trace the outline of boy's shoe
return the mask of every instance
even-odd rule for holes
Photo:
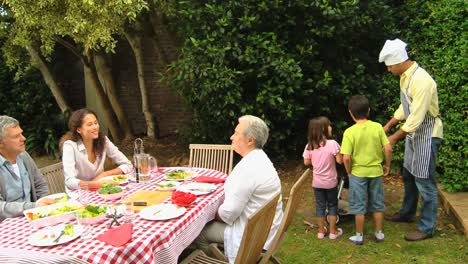
[[[317,234],[317,238],[320,239],[324,239],[326,235],[327,231],[327,229],[328,228],[324,227],[324,232],[321,232],[319,229],[319,232]]]
[[[329,238],[333,240],[339,237],[343,234],[343,230],[341,228],[337,228],[339,229],[336,229],[335,233],[331,233],[330,231]]]
[[[356,235],[349,238],[350,241],[357,245],[363,245],[363,235],[359,233],[356,233]]]
[[[384,241],[384,237],[385,237],[383,232],[381,231],[377,231],[376,233],[375,231],[375,236],[376,242],[382,242]]]

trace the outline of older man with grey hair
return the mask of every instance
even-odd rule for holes
[[[48,186],[39,170],[30,156],[25,150],[25,142],[26,138],[22,135],[23,130],[19,127],[19,123],[16,119],[2,114],[0,117],[0,222],[7,218],[22,215],[24,210],[33,208],[39,206],[55,203],[55,200],[46,198],[39,199],[49,194]]]
[[[243,158],[240,161],[235,167],[225,183],[225,199],[222,205],[218,208],[216,220],[207,224],[195,242],[197,246],[209,254],[208,246],[210,242],[224,243],[225,253],[230,263],[234,263],[248,218],[253,213],[270,199],[274,193],[281,189],[281,183],[275,168],[267,155],[262,149],[268,139],[269,129],[263,120],[257,117],[250,115],[246,115],[239,118],[239,122],[231,138],[233,150]],[[277,206],[273,223],[266,243],[263,249],[268,249],[279,227],[283,215],[281,198]]]

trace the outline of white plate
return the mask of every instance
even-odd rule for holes
[[[158,190],[163,191],[171,191],[177,189],[177,188],[181,183],[177,181],[162,181],[155,184]],[[173,186],[166,186],[170,184]]]
[[[120,174],[122,175],[115,175],[104,177],[98,180],[101,180],[99,181],[104,180],[112,180],[119,183],[120,185],[125,184],[127,184],[129,181],[129,177],[130,176],[126,175]],[[116,176],[125,176],[126,179],[124,180],[119,180],[114,177],[118,177]]]
[[[71,198],[65,193],[56,193],[54,194],[48,195],[39,199],[38,201],[40,201],[45,198],[47,198],[51,199],[56,200],[57,204],[59,202],[66,202],[70,200]],[[59,200],[65,196],[68,196],[68,199],[65,201],[57,201]]]
[[[213,184],[206,183],[190,182],[192,183],[182,185],[176,189],[179,191],[188,192],[189,192],[195,195],[204,195],[212,192],[216,190],[216,186]]]
[[[165,220],[172,219],[178,217],[182,215],[186,212],[186,208],[184,207],[179,207],[173,204],[159,204],[153,206],[147,207],[141,210],[139,214],[141,218],[148,220]]]
[[[59,225],[48,228],[44,228],[33,234],[29,238],[29,244],[40,247],[60,245],[71,241],[75,239],[81,235],[83,231],[81,227],[77,225],[73,225],[75,233],[73,236],[65,235],[61,236],[58,242],[53,242],[61,233],[61,231],[65,228],[65,224],[61,224]],[[48,237],[51,236],[51,238]]]

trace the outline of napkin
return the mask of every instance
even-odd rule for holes
[[[104,233],[98,236],[97,239],[107,244],[115,247],[119,247],[124,245],[132,239],[132,236],[133,226],[131,223],[127,223],[115,228],[109,229]]]
[[[210,183],[223,183],[225,182],[225,178],[219,178],[207,176],[200,176],[192,180],[195,182]]]
[[[176,191],[172,193],[172,195],[171,199],[173,204],[175,204],[180,207],[185,207],[191,204],[196,199],[196,195],[189,193],[180,191]]]

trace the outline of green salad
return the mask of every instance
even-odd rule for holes
[[[105,214],[107,210],[107,206],[102,206],[94,205],[90,204],[92,205],[88,205],[83,208],[79,209],[77,212],[77,216],[80,218],[92,218]]]
[[[65,205],[61,207],[59,207],[49,211],[45,211],[41,212],[39,209],[38,212],[28,212],[26,213],[26,217],[30,220],[36,220],[42,218],[48,217],[65,213],[74,211],[79,208],[75,205]]]
[[[128,179],[126,175],[115,175],[114,177],[113,175],[113,180],[118,182],[121,183],[127,181],[127,179]]]
[[[166,183],[158,184],[158,183],[155,185],[161,188],[171,188],[176,186],[175,184],[168,182],[170,183]]]
[[[190,176],[190,174],[182,170],[178,170],[170,172],[169,172],[165,174],[167,179],[173,179],[180,180],[191,177]]]
[[[65,235],[72,236],[74,236],[75,235],[74,226],[73,224],[68,224],[64,227],[64,231],[63,231]]]
[[[61,197],[55,198],[55,200],[57,203],[61,202],[65,202],[69,200],[69,196],[66,194],[65,194]]]
[[[113,184],[105,183],[103,183],[101,187],[97,192],[100,194],[110,194],[119,193],[123,191],[124,190],[120,187]]]

